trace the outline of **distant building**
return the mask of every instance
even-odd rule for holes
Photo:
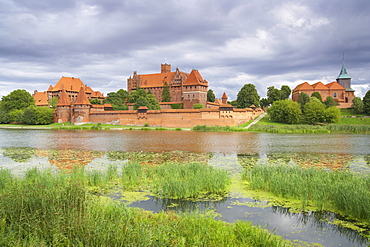
[[[41,92],[35,91],[33,95],[35,102],[37,106],[47,106],[49,105],[48,101],[55,97],[60,98],[63,89],[64,89],[68,98],[71,103],[73,103],[77,100],[77,96],[81,88],[84,88],[84,90],[88,99],[99,99],[101,102],[105,98],[102,93],[98,91],[94,91],[89,87],[84,84],[79,78],[69,77],[62,77],[56,84],[54,87],[51,84],[47,90],[48,91]]]
[[[338,108],[347,108],[351,107],[353,98],[354,98],[354,92],[356,91],[351,88],[351,78],[348,74],[343,60],[342,68],[339,75],[335,81],[324,85],[321,81],[311,85],[309,83],[305,82],[297,86],[292,92],[292,101],[298,101],[299,95],[301,93],[306,93],[310,98],[313,92],[319,92],[322,97],[322,99],[324,102],[329,95],[336,100],[339,104]]]
[[[156,98],[158,102],[162,102],[162,94],[164,86],[167,85],[169,88],[171,98],[171,102],[183,103],[185,109],[191,109],[195,103],[199,103],[206,107],[207,101],[208,82],[204,80],[198,70],[193,69],[190,73],[181,72],[177,67],[175,72],[171,72],[171,65],[167,64],[161,64],[161,73],[139,75],[136,71],[133,72],[133,76],[127,79],[127,89],[129,93],[139,87],[151,92]]]

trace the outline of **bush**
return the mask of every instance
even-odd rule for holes
[[[293,124],[298,122],[300,118],[300,114],[302,113],[300,109],[300,105],[296,102],[294,102],[291,100],[285,99],[287,100],[283,100],[275,101],[270,108],[266,109],[269,114],[272,120],[277,122]]]
[[[193,109],[201,109],[205,107],[203,105],[199,103],[196,103],[193,105]]]
[[[323,122],[325,118],[324,116],[325,106],[320,100],[315,97],[311,97],[309,102],[304,105],[304,109],[305,117],[306,121],[311,124],[321,122]]]
[[[335,106],[332,106],[324,110],[324,122],[329,123],[336,123],[340,121],[341,112],[340,109]]]

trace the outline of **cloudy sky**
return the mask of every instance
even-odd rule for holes
[[[306,81],[312,83],[320,81],[327,83],[334,81],[340,72],[344,54],[347,71],[352,78],[352,88],[356,90],[356,96],[363,97],[370,87],[370,0],[317,0],[313,1],[293,0],[126,0],[0,0],[0,97],[16,89],[25,89],[31,93],[35,90],[46,91],[49,85],[55,85],[62,76],[71,76],[79,78],[87,85],[106,94],[121,88],[126,89],[126,79],[136,71],[140,74],[156,73],[160,72],[160,64],[166,62],[189,74],[192,69],[198,69],[219,99],[224,91],[231,99],[235,99],[238,92],[244,84],[251,83],[255,85],[261,97],[266,97],[266,87],[288,85],[292,89],[298,84]]]

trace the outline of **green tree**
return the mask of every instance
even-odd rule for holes
[[[240,108],[244,108],[252,106],[250,105],[254,105],[258,108],[259,104],[260,97],[254,85],[252,84],[245,84],[242,88],[238,93],[236,101],[237,101],[237,107]]]
[[[286,100],[279,100],[274,102],[271,107],[267,108],[267,111],[273,121],[278,122],[292,124],[298,123],[300,116],[302,113],[300,107],[298,103],[288,99],[284,99]]]
[[[338,105],[337,104],[337,102],[333,97],[329,96],[328,96],[324,102],[324,103],[327,109],[328,108],[334,106]]]
[[[324,122],[329,123],[336,123],[340,121],[341,112],[340,109],[335,106],[330,106],[324,110]]]
[[[302,111],[304,111],[304,107],[306,103],[308,103],[310,99],[308,95],[305,93],[301,92],[299,95],[298,102],[300,105]]]
[[[320,93],[318,92],[313,92],[311,96],[311,97],[315,97],[320,100],[321,103],[322,101],[322,97]]]
[[[203,109],[204,108],[203,104],[197,103],[196,102],[193,106],[193,109]]]
[[[23,116],[24,110],[20,109],[14,109],[9,112],[10,122],[18,123],[22,123],[23,119]]]
[[[260,106],[262,107],[266,107],[270,105],[270,104],[267,98],[261,98],[260,101]]]
[[[35,106],[29,106],[24,110],[22,118],[22,122],[26,124],[30,124],[32,125],[36,124],[37,118],[36,111],[37,107]]]
[[[146,97],[146,99],[149,104],[149,105],[146,106],[151,110],[159,110],[161,109],[160,105],[154,95],[150,94],[147,94]]]
[[[102,105],[103,104],[99,99],[95,98],[93,99],[89,99],[89,102],[94,105]]]
[[[281,91],[273,86],[267,88],[267,97],[269,104],[273,104],[276,100],[277,101],[281,99]]]
[[[352,101],[352,109],[357,113],[363,113],[364,111],[364,104],[360,97],[354,97],[354,99]]]
[[[120,89],[116,92],[111,92],[107,94],[107,98],[105,100],[104,98],[104,103],[110,104],[114,106],[120,106],[123,104],[127,103],[129,96],[128,92],[126,90]]]
[[[136,90],[134,90],[130,93],[129,98],[129,102],[132,103],[136,103],[136,101],[137,101],[139,97],[143,97],[145,98],[147,94],[145,90],[139,87],[137,87]]]
[[[321,122],[323,122],[325,118],[324,117],[325,106],[320,100],[315,97],[311,97],[309,102],[304,105],[304,112],[306,121],[311,124]]]
[[[169,87],[167,83],[168,82],[165,82],[163,87],[162,96],[162,102],[171,102],[171,99]]]
[[[49,105],[54,109],[55,109],[58,103],[59,99],[58,97],[53,97],[52,99],[48,101]]]
[[[291,92],[291,91],[290,87],[286,85],[282,85],[280,90],[281,94],[280,92],[281,96],[281,100],[288,99],[289,99]]]
[[[215,95],[212,89],[209,89],[207,92],[207,101],[210,102],[215,102]]]
[[[4,109],[3,109],[1,105],[2,105],[0,100],[0,123],[9,123],[10,121],[10,116],[8,112]]]
[[[364,112],[367,112],[365,113],[370,114],[370,89],[365,95],[363,99],[364,108]]]
[[[26,91],[27,90],[18,89],[13,91],[8,95],[2,97],[2,102],[1,106],[5,111],[10,113],[10,111],[24,109],[31,105],[35,105],[35,101],[31,94]]]

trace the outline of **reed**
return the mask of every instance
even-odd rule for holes
[[[292,243],[270,233],[266,230],[254,226],[249,222],[239,221],[232,223],[215,220],[211,213],[204,213],[176,214],[172,212],[153,213],[133,208],[129,208],[122,204],[88,193],[89,174],[80,169],[67,174],[63,173],[53,174],[49,171],[40,171],[33,169],[28,171],[23,178],[16,177],[6,170],[0,170],[0,246],[292,246]],[[111,175],[106,177],[114,178],[116,173],[112,167]]]
[[[351,172],[319,170],[315,168],[303,169],[296,166],[277,165],[275,166],[255,166],[250,171],[246,171],[242,176],[249,181],[251,189],[256,190],[268,191],[280,197],[287,198],[300,199],[302,203],[302,207],[305,208],[308,202],[312,202],[321,210],[329,208],[334,208],[338,211],[361,220],[370,221],[370,211],[367,209],[370,204],[370,177],[367,175],[352,174]]]
[[[319,125],[263,125],[257,124],[250,127],[249,130],[258,132],[277,133],[370,133],[370,125],[347,125],[341,124]]]
[[[192,128],[193,131],[212,132],[221,132],[225,131],[230,132],[245,132],[250,130],[243,128],[239,127],[221,126],[211,126],[201,125],[197,125]]]

